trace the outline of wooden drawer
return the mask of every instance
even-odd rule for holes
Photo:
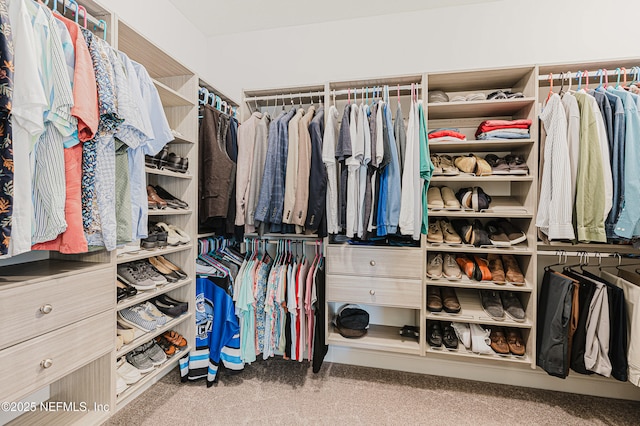
[[[14,287],[0,291],[0,324],[2,324],[2,333],[0,333],[0,349],[4,348],[78,321],[109,309],[115,306],[115,280],[113,267],[106,268],[59,278]]]
[[[326,282],[326,296],[328,302],[345,302],[394,307],[421,309],[421,304],[422,293],[421,288],[422,284],[421,280],[394,279],[371,277],[359,277],[339,275],[327,275]]]
[[[0,374],[3,384],[0,388],[0,401],[14,401],[61,378],[80,367],[113,350],[115,331],[115,324],[113,311],[108,311],[44,335],[0,351]],[[51,360],[51,365],[45,369],[43,365],[46,360]]]
[[[326,254],[327,270],[328,274],[342,274],[347,275],[413,278],[421,280],[422,270],[422,251],[418,249],[396,249],[369,247],[329,246]]]

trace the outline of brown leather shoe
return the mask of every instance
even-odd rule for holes
[[[443,307],[445,312],[450,313],[456,314],[460,312],[461,306],[456,295],[454,288],[450,287],[442,287],[441,292]]]
[[[506,274],[506,281],[512,284],[517,286],[521,286],[525,285],[525,280],[523,275],[514,256],[512,255],[503,255],[502,260]]]
[[[509,354],[510,350],[505,333],[503,328],[499,327],[492,327],[490,333],[491,347],[496,353],[501,354]]]
[[[167,202],[160,197],[155,190],[152,185],[148,185],[147,188],[148,199],[151,200],[157,204],[160,209],[163,209],[167,207]]]
[[[461,254],[456,257],[456,261],[462,270],[470,279],[474,279],[476,267],[474,261],[470,259],[467,255]]]
[[[153,198],[152,197],[148,195],[148,208],[151,209],[155,209],[159,208],[159,206],[157,202],[153,200]]]
[[[431,312],[441,312],[443,308],[441,292],[440,287],[434,286],[427,286],[427,310]]]
[[[515,328],[506,328],[506,338],[509,350],[513,355],[520,356],[524,356],[526,351],[526,347],[523,340],[522,335],[519,329]]]
[[[505,274],[503,264],[501,259],[499,255],[495,254],[489,254],[487,259],[488,261],[488,267],[491,272],[492,280],[494,283],[502,285],[506,284],[505,278]]]

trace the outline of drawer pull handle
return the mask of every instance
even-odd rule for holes
[[[371,289],[369,292],[371,296],[374,296],[376,292],[374,291],[376,290]]]
[[[41,362],[40,364],[43,369],[47,369],[51,367],[53,363],[53,360],[51,359],[46,359],[42,361]]]
[[[375,266],[376,264],[377,263],[373,260],[372,260],[369,262],[371,266]]]
[[[48,314],[52,312],[53,308],[52,305],[48,304],[46,304],[40,307],[40,311],[44,314]]]

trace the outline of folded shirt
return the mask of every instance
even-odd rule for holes
[[[527,133],[517,133],[506,131],[497,130],[477,135],[477,139],[480,140],[503,139],[529,139],[531,134]]]
[[[518,120],[487,120],[481,123],[478,128],[475,134],[477,138],[481,133],[485,133],[490,131],[502,129],[529,129],[532,123],[531,119],[520,119]]]
[[[466,140],[466,136],[455,129],[438,129],[433,131],[428,134],[428,139],[430,140],[442,138],[447,137],[451,139],[458,140]]]

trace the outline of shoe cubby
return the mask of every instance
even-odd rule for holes
[[[400,334],[405,325],[417,327],[422,335],[420,310],[377,306],[372,304],[356,303],[352,301],[330,301],[328,297],[327,321],[327,344],[332,345],[364,349],[369,349],[382,351],[416,355],[421,355],[421,337],[407,337]],[[364,336],[356,338],[347,338],[342,336],[335,327],[333,323],[337,313],[343,305],[352,304],[353,302],[369,313],[369,328]]]

